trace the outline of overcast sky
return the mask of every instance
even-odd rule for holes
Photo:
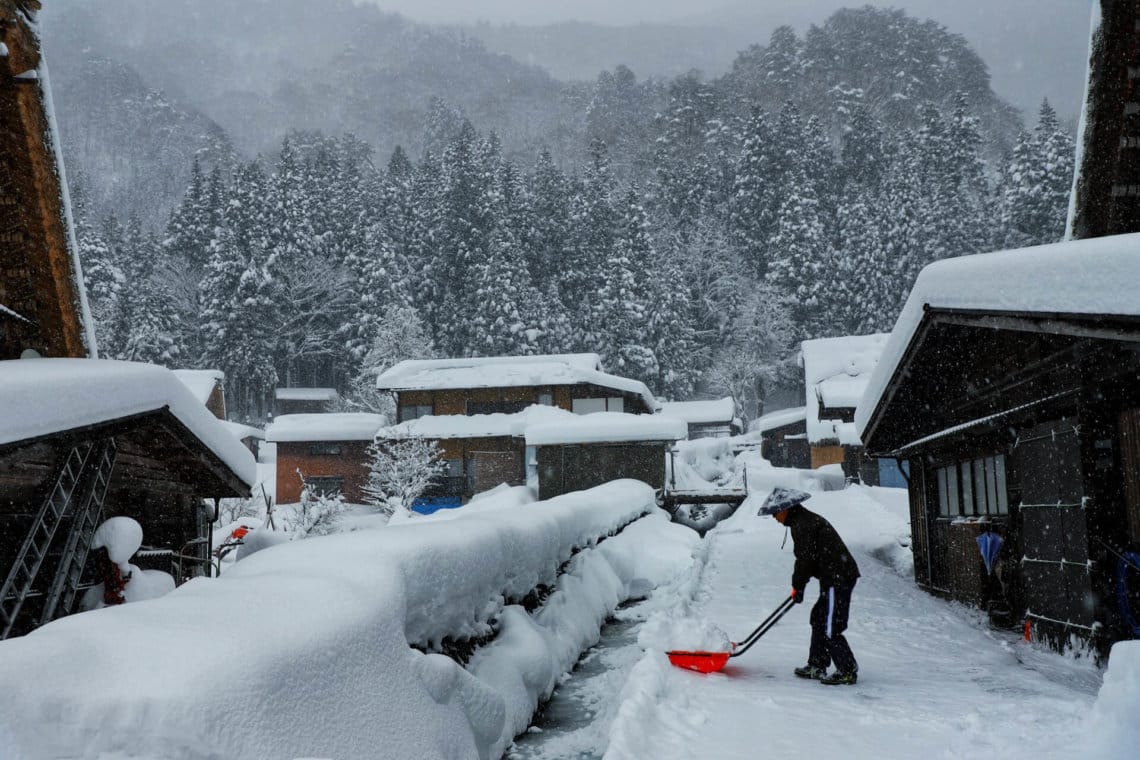
[[[1074,119],[1082,99],[1092,0],[622,0],[356,0],[371,3],[417,20],[435,23],[471,23],[477,21],[534,25],[573,20],[616,25],[643,23],[696,24],[756,29],[755,42],[764,42],[774,27],[789,23],[802,33],[808,24],[822,22],[837,8],[867,4],[902,8],[917,17],[932,18],[965,37],[989,65],[996,93],[1023,109],[1031,124],[1041,97],[1049,97],[1063,118]]]

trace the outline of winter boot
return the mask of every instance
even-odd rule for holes
[[[815,680],[822,680],[826,675],[826,669],[805,665],[807,666],[797,667],[794,670],[794,674],[798,677]]]
[[[855,685],[857,681],[857,672],[845,673],[841,673],[837,671],[835,673],[823,677],[819,679],[821,684],[828,685]]]

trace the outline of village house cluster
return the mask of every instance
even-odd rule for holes
[[[422,511],[461,507],[475,495],[503,484],[533,486],[542,500],[620,478],[635,478],[665,492],[668,453],[680,439],[743,434],[733,399],[660,402],[643,383],[606,372],[598,354],[406,360],[378,374],[376,389],[392,394],[396,417],[332,411],[339,397],[333,388],[280,388],[276,392],[277,413],[266,430],[225,421],[224,375],[214,370],[179,370],[98,359],[69,221],[66,184],[38,47],[14,1],[3,0],[5,54],[0,62],[0,150],[8,170],[0,190],[0,380],[0,638],[18,635],[75,610],[79,593],[94,583],[91,541],[98,523],[109,516],[130,516],[143,525],[148,542],[138,561],[169,571],[178,582],[216,571],[209,548],[221,498],[247,498],[258,480],[257,463],[275,466],[277,503],[297,502],[303,486],[361,504],[370,447],[411,437],[433,442],[446,468],[415,506]],[[1105,17],[1094,50],[1068,243],[939,261],[922,271],[892,333],[807,340],[798,347],[803,374],[802,406],[768,412],[747,431],[772,466],[829,472],[831,481],[909,488],[915,580],[927,590],[986,609],[995,622],[1061,644],[1076,636],[1103,648],[1121,638],[1140,637],[1140,591],[1132,568],[1140,564],[1140,382],[1140,123],[1135,101],[1134,18],[1123,12]]]

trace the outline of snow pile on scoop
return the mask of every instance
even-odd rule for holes
[[[670,523],[653,506],[653,490],[637,481],[620,481],[539,503],[478,512],[467,517],[354,532],[269,547],[240,562],[219,579],[195,579],[156,601],[108,608],[65,618],[0,646],[0,733],[14,756],[24,758],[114,755],[124,757],[352,757],[463,758],[500,756],[515,733],[524,729],[535,707],[596,637],[607,615],[635,588],[657,585],[687,571],[697,542],[690,530]],[[448,658],[411,649],[408,642],[430,649],[442,642],[493,634],[498,637],[477,652],[466,671]],[[551,593],[533,614],[512,603],[541,585]]]
[[[731,650],[732,644],[727,634],[715,624],[698,618],[686,617],[678,618],[656,612],[643,626],[638,636],[638,643],[642,648],[664,651],[727,652]]]

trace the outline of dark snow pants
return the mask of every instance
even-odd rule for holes
[[[810,618],[812,632],[808,666],[826,669],[833,662],[837,671],[844,674],[857,672],[858,666],[854,656],[843,634],[847,627],[851,597],[854,586],[821,588],[820,597],[813,607]]]

